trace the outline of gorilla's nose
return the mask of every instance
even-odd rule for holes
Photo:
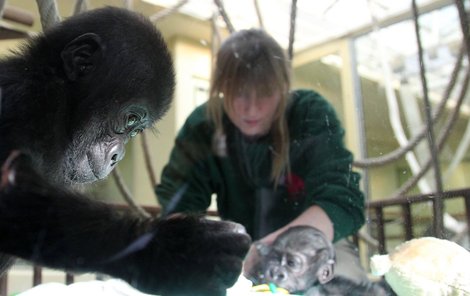
[[[107,153],[106,162],[108,171],[111,171],[118,162],[123,159],[123,158],[125,154],[125,149],[123,144],[121,143],[114,143],[109,149]]]
[[[287,279],[287,275],[285,271],[281,268],[270,268],[268,272],[270,278],[273,282],[278,283],[283,281]]]

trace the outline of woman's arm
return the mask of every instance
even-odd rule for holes
[[[293,155],[299,155],[291,160],[292,173],[303,177],[305,197],[303,204],[305,211],[299,218],[301,222],[305,222],[304,218],[317,215],[316,211],[310,211],[310,207],[318,207],[318,211],[322,213],[319,217],[308,220],[323,223],[325,217],[331,221],[327,226],[313,224],[328,236],[332,234],[333,242],[355,233],[365,222],[364,211],[364,197],[359,185],[360,175],[352,170],[353,155],[345,146],[343,139],[345,133],[333,107],[322,96],[310,91],[298,91],[299,103],[292,111],[291,118],[292,139],[299,144],[291,146]],[[332,226],[334,230],[329,232],[328,227]]]

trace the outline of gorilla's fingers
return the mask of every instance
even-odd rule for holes
[[[148,262],[148,258],[154,257],[157,264],[150,264],[147,271],[140,276],[130,275],[130,280],[136,282],[135,286],[145,291],[157,291],[164,295],[221,296],[225,295],[225,290],[235,283],[242,270],[243,260],[251,243],[251,239],[242,226],[232,222],[207,220],[200,216],[179,214],[170,216],[157,221],[153,224],[155,231],[155,236],[146,249],[134,254],[144,262]],[[153,275],[149,279],[148,275]]]
[[[216,267],[218,270],[219,275],[220,273],[220,280],[222,284],[222,286],[229,287],[233,286],[237,280],[240,274],[241,273],[236,271],[242,269],[243,262],[237,257],[233,256],[225,258],[226,259],[217,266]]]
[[[241,224],[233,222],[227,221],[219,221],[207,219],[201,219],[201,220],[204,224],[207,230],[211,232],[233,232],[238,233],[245,234],[247,233],[245,229]]]
[[[240,258],[244,258],[248,251],[250,247],[251,242],[251,238],[247,234],[228,232],[221,233],[217,233],[207,234],[210,235],[211,239],[214,243],[214,252],[219,253],[223,253],[232,254]]]
[[[5,188],[9,185],[13,185],[15,184],[16,174],[14,167],[15,159],[16,161],[19,157],[21,153],[19,150],[13,150],[9,155],[8,157],[2,166],[1,171],[0,190],[6,189]]]

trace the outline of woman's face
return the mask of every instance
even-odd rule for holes
[[[268,96],[257,96],[255,91],[239,94],[232,99],[232,108],[229,110],[225,110],[232,123],[246,136],[261,136],[268,133],[274,120],[275,114],[281,98],[280,92],[278,91]]]

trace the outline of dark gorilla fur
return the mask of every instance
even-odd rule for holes
[[[119,211],[108,205],[90,199],[76,191],[77,187],[105,178],[124,155],[124,146],[128,140],[160,118],[169,107],[174,87],[174,73],[170,54],[160,34],[150,22],[140,15],[121,9],[108,7],[91,11],[69,18],[41,35],[29,40],[21,50],[0,61],[0,163],[3,164],[0,181],[0,254],[0,268],[13,257],[20,257],[45,266],[73,271],[91,271],[104,273],[123,279],[144,292],[168,295],[224,295],[225,289],[235,282],[242,268],[242,261],[249,247],[250,239],[236,223],[210,221],[197,217],[180,215],[159,219],[143,219],[128,211]]]
[[[247,273],[248,277],[256,284],[273,283],[277,286],[284,288],[291,292],[309,296],[387,296],[396,295],[383,283],[370,282],[358,284],[347,278],[334,275],[335,251],[333,246],[321,231],[313,227],[305,226],[294,226],[284,232],[270,245],[256,244],[260,255],[260,260]]]

